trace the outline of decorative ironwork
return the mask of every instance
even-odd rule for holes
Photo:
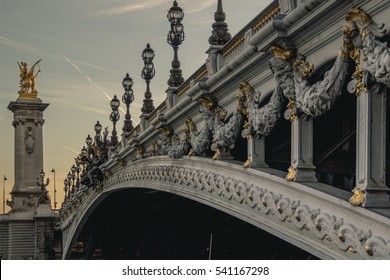
[[[168,44],[172,46],[174,51],[174,58],[171,65],[173,67],[170,71],[170,77],[167,84],[171,87],[178,87],[184,82],[184,78],[182,76],[182,71],[180,68],[180,62],[178,59],[178,49],[181,44],[184,40],[185,36],[184,31],[184,27],[181,22],[184,17],[184,13],[182,9],[178,5],[177,1],[174,1],[172,6],[168,12],[167,17],[171,25],[171,29],[167,35],[167,40]]]
[[[37,186],[41,187],[41,194],[38,200],[38,204],[51,204],[50,198],[48,194],[48,190],[46,188],[49,184],[50,183],[50,179],[48,178],[46,178],[46,183],[44,179],[45,177],[45,173],[42,169],[36,181]]]
[[[111,100],[110,104],[112,111],[109,117],[110,119],[113,123],[113,128],[111,136],[111,146],[116,146],[118,143],[118,138],[116,128],[116,124],[118,120],[119,122],[120,117],[119,110],[118,110],[120,103],[120,102],[116,95],[113,96],[115,97]]]
[[[130,133],[130,131],[134,129],[131,118],[130,111],[130,105],[134,100],[134,96],[132,88],[133,85],[133,81],[127,72],[125,79],[124,77],[122,84],[125,92],[124,93],[122,97],[122,101],[125,103],[126,107],[126,112],[125,117],[124,124],[122,129],[124,133]],[[118,116],[119,118],[119,113]],[[110,118],[111,120],[111,115]]]
[[[153,105],[152,94],[150,91],[150,82],[155,75],[155,70],[154,66],[153,61],[155,54],[149,43],[148,43],[143,51],[142,56],[142,58],[144,62],[144,67],[141,73],[141,77],[145,80],[146,84],[146,87],[145,98],[143,101],[143,106],[141,109],[142,113],[147,114],[149,114],[154,111],[155,107]]]

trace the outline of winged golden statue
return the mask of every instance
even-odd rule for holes
[[[20,95],[24,95],[26,97],[32,97],[30,96],[36,97],[38,93],[37,89],[36,88],[36,79],[38,75],[41,70],[39,68],[39,62],[43,59],[40,59],[28,70],[26,62],[20,62],[17,63],[20,69],[20,88],[18,92]],[[38,70],[34,73],[35,68],[38,64]]]

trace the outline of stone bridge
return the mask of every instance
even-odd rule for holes
[[[273,2],[237,34],[231,38],[226,29],[223,38],[210,37],[207,61],[192,76],[177,86],[169,85],[166,101],[149,113],[142,112],[140,125],[122,133],[119,143],[113,134],[110,140],[99,123],[95,127],[96,136],[88,138],[65,185],[67,195],[61,209],[58,227],[63,233],[63,258],[69,258],[73,247],[88,220],[100,204],[114,193],[140,188],[170,193],[196,201],[236,217],[323,259],[390,259],[389,163],[389,121],[390,52],[386,44],[389,40],[388,34],[379,23],[389,26],[390,1],[368,0],[345,1],[327,0],[287,1]],[[219,0],[213,28],[224,27],[224,18],[216,15],[223,13]]]

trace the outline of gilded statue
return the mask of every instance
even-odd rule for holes
[[[17,63],[20,69],[20,88],[18,92],[20,95],[37,97],[38,92],[36,88],[36,80],[38,75],[40,71],[40,69],[39,69],[34,73],[35,68],[38,64],[38,69],[39,67],[39,62],[43,59],[40,59],[28,70],[26,62],[20,62]]]

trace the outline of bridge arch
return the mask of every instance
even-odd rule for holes
[[[258,170],[242,168],[241,163],[213,161],[211,159],[195,157],[184,157],[178,160],[163,156],[159,156],[136,161],[129,165],[119,167],[114,174],[104,181],[103,189],[99,191],[91,190],[85,193],[78,211],[72,215],[67,217],[68,221],[62,222],[64,235],[63,246],[63,257],[67,258],[70,253],[71,244],[92,212],[106,196],[113,192],[128,188],[144,188],[158,190],[171,193],[194,200],[222,211],[243,220],[288,242],[320,258],[329,259],[358,258],[370,258],[369,252],[371,241],[386,233],[386,225],[375,227],[375,232],[366,230],[363,224],[359,224],[362,215],[372,219],[376,218],[374,213],[361,209],[351,212],[351,207],[345,200],[349,193],[334,189],[332,195],[328,194],[322,189],[315,189],[307,185],[287,181],[277,175],[278,171],[267,173]],[[386,250],[386,242],[379,244],[375,241],[377,247]]]

